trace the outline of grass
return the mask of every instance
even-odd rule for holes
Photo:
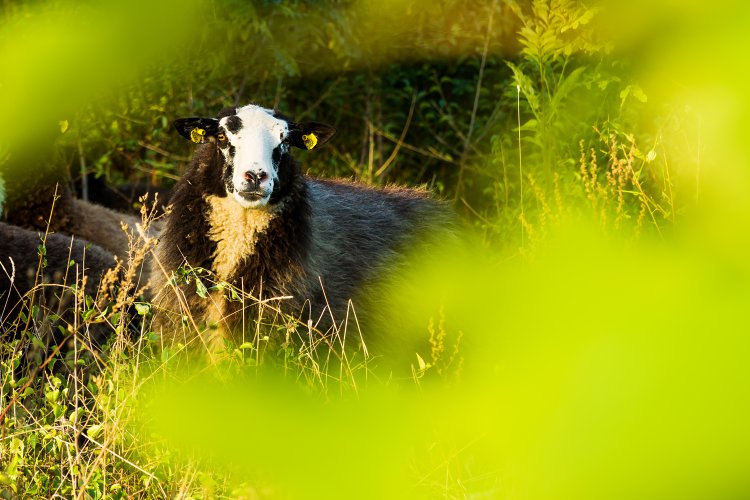
[[[750,381],[743,368],[749,350],[744,313],[750,282],[739,239],[734,254],[705,235],[716,229],[674,211],[680,193],[667,174],[667,158],[643,152],[633,137],[601,126],[595,143],[582,146],[574,175],[558,174],[547,191],[529,171],[523,217],[505,228],[509,243],[487,255],[476,246],[459,255],[423,255],[400,281],[413,286],[381,289],[391,302],[384,308],[383,336],[394,338],[414,333],[425,338],[424,348],[403,353],[403,374],[390,377],[377,369],[384,354],[355,347],[360,328],[353,308],[344,331],[320,332],[294,318],[278,314],[272,301],[263,303],[270,320],[247,319],[247,336],[241,344],[229,343],[210,353],[177,344],[165,346],[149,326],[154,307],[140,298],[139,268],[152,243],[135,243],[127,263],[123,261],[96,297],[81,297],[66,315],[48,310],[40,300],[53,285],[42,284],[26,298],[25,315],[3,326],[13,339],[3,343],[0,359],[0,489],[3,497],[88,498],[444,497],[609,498],[728,498],[744,492],[747,405],[741,396]],[[61,352],[45,350],[44,369],[35,371],[26,356],[39,338],[58,326],[75,340]],[[258,300],[198,270],[188,270],[182,278],[210,293],[228,293],[249,306]],[[89,346],[103,328],[111,340],[101,351]],[[185,309],[183,327],[200,335],[200,328]],[[80,283],[67,283],[68,290],[80,297]],[[523,245],[518,226],[525,223]]]
[[[218,331],[200,325],[186,307],[175,317],[176,339],[193,338],[192,344],[166,342],[152,328],[156,306],[143,300],[142,266],[155,242],[134,240],[129,256],[104,279],[97,297],[82,297],[80,280],[62,287],[78,298],[66,315],[47,308],[40,298],[61,289],[42,283],[24,299],[23,315],[5,325],[6,339],[0,359],[0,491],[4,497],[95,498],[433,497],[630,498],[665,486],[647,473],[660,456],[642,457],[631,435],[646,435],[658,443],[682,436],[670,428],[657,434],[650,424],[678,417],[670,407],[652,403],[658,396],[670,401],[691,387],[705,396],[704,383],[717,380],[719,372],[699,380],[669,353],[674,343],[682,346],[684,358],[700,364],[706,352],[691,341],[715,314],[725,314],[729,325],[736,315],[712,297],[705,308],[698,285],[712,290],[714,261],[685,248],[673,248],[675,228],[684,226],[680,193],[698,191],[692,184],[674,184],[666,152],[608,122],[593,128],[593,140],[578,142],[578,157],[566,159],[548,180],[533,147],[520,136],[519,160],[524,166],[515,181],[505,149],[479,169],[490,173],[494,206],[485,213],[461,200],[486,232],[484,241],[464,253],[419,255],[409,273],[373,292],[382,298],[380,337],[405,340],[403,352],[383,354],[371,348],[360,327],[354,303],[341,327],[325,332],[279,311],[280,298],[261,301],[200,269],[182,269],[174,281],[194,287],[210,302],[215,294],[225,294],[259,316],[246,318],[243,340],[209,345],[199,340]],[[52,328],[72,339],[61,352],[45,350],[36,370],[27,355]],[[737,457],[735,448],[723,442],[705,456],[722,464]],[[679,316],[685,303],[697,313],[693,324],[670,325],[662,315]],[[671,474],[695,470],[695,464],[667,453],[662,460],[674,459]],[[393,354],[401,370],[387,373],[377,368]],[[105,334],[110,340],[102,350],[93,347],[92,337]],[[718,475],[695,474],[710,484]],[[154,216],[144,208],[144,225]]]
[[[360,335],[354,308],[344,331],[320,332],[285,315],[268,322],[249,319],[245,342],[221,346],[208,361],[200,348],[163,344],[148,326],[154,308],[139,297],[136,286],[106,286],[100,297],[79,300],[64,318],[37,301],[52,285],[40,283],[17,322],[7,323],[0,361],[0,496],[66,498],[329,498],[472,497],[540,499],[747,498],[749,389],[747,304],[750,299],[743,113],[747,86],[745,75],[716,76],[735,66],[745,48],[730,30],[712,28],[698,4],[685,16],[697,29],[685,29],[683,45],[669,29],[639,36],[634,58],[649,54],[661,63],[641,71],[641,88],[618,72],[587,79],[568,52],[569,36],[591,19],[550,15],[572,2],[541,2],[516,7],[527,29],[518,36],[524,52],[512,66],[515,80],[504,108],[519,128],[498,134],[484,165],[465,164],[464,182],[484,191],[492,206],[474,206],[470,197],[460,199],[483,234],[467,254],[421,256],[405,281],[414,287],[390,289],[391,307],[383,307],[383,334],[394,339],[413,332],[426,338],[425,348],[403,353],[405,377],[382,376],[376,350],[346,350],[341,339]],[[27,371],[25,354],[57,325],[76,340],[66,352],[47,352],[43,371]],[[593,100],[577,96],[615,87],[628,90],[602,106],[608,119],[581,122]],[[231,293],[250,306],[258,300],[194,270],[183,276],[210,293]],[[611,25],[653,29],[654,19],[636,5]],[[674,84],[686,84],[696,106],[683,113],[679,93],[665,101],[666,114],[656,103]],[[149,250],[140,248],[120,270],[127,283],[138,283],[138,262]],[[365,162],[344,158],[352,171],[376,173],[371,147]],[[93,334],[104,328],[112,340],[101,352],[88,348]],[[184,327],[192,333],[202,333],[186,309]],[[668,121],[655,127],[646,119],[667,115]],[[699,61],[716,61],[709,73]],[[392,141],[408,150],[402,134]],[[672,12],[656,9],[667,20]]]
[[[212,497],[255,491],[258,486],[246,487],[196,460],[170,451],[168,446],[141,429],[149,420],[139,413],[144,388],[165,380],[196,380],[208,375],[220,383],[236,376],[260,378],[269,370],[319,395],[357,393],[360,378],[366,382],[369,356],[364,345],[357,351],[346,346],[347,330],[357,330],[356,313],[326,334],[283,313],[270,301],[264,301],[260,312],[273,312],[274,322],[248,320],[251,337],[238,346],[228,341],[219,350],[193,349],[182,344],[164,345],[160,337],[149,330],[153,306],[142,300],[142,265],[155,242],[151,240],[132,241],[128,262],[119,262],[103,279],[97,297],[84,297],[80,292],[85,275],[61,285],[40,283],[26,296],[17,321],[5,320],[4,331],[8,341],[3,344],[0,392],[0,420],[3,424],[0,439],[0,492],[3,497],[30,496],[51,498]],[[215,282],[204,272],[189,269],[183,277],[209,292],[226,293],[247,306],[260,301],[227,283]],[[80,298],[66,314],[47,308],[41,297],[66,291]],[[40,361],[30,361],[29,352],[43,348],[46,331],[58,328],[66,339],[56,349],[44,350]],[[197,339],[204,333],[187,310],[183,311],[184,327],[198,332],[190,336]],[[101,350],[93,345],[91,331],[101,337],[103,329],[110,342]],[[143,203],[144,227],[152,222],[153,213],[148,214]],[[84,354],[94,358],[93,362],[83,363]],[[40,253],[40,268],[44,266],[44,251]]]
[[[62,319],[35,302],[45,284],[26,300],[26,311],[33,311],[35,328],[10,331],[15,340],[3,345],[0,403],[3,423],[0,439],[0,489],[5,497],[22,496],[88,498],[225,498],[283,496],[344,496],[352,490],[363,496],[426,494],[430,496],[501,495],[504,474],[487,447],[492,441],[444,419],[455,413],[466,420],[463,410],[443,411],[461,387],[477,382],[477,373],[494,373],[504,363],[476,350],[477,337],[504,332],[504,320],[490,315],[501,303],[496,289],[476,274],[485,272],[473,261],[446,273],[444,256],[431,256],[415,269],[415,290],[403,290],[394,307],[411,308],[417,322],[411,325],[427,339],[425,351],[407,353],[409,377],[392,379],[373,369],[377,362],[365,345],[352,349],[344,339],[361,336],[354,308],[342,329],[324,333],[281,313],[271,300],[262,303],[261,321],[248,318],[245,341],[209,351],[203,346],[167,345],[149,329],[153,306],[143,301],[140,269],[154,241],[133,242],[128,262],[121,262],[103,281],[99,296],[81,298],[60,327],[74,336],[71,352],[50,352],[39,370],[27,365],[24,356],[44,329]],[[602,231],[620,235],[629,227],[637,237],[646,223],[665,213],[645,190],[647,164],[631,139],[600,132],[600,148],[581,148],[579,188],[586,203],[574,206],[562,194],[558,176],[549,196],[531,174],[527,177],[532,199],[521,220],[525,228],[524,261],[532,262],[541,255],[575,212],[585,206]],[[180,279],[204,289],[207,301],[212,293],[225,293],[249,306],[258,304],[257,299],[225,283],[213,281],[207,270],[186,270]],[[91,331],[106,329],[110,341],[101,352],[91,345]],[[197,339],[204,332],[186,309],[180,322]],[[336,463],[342,474],[321,478],[317,466]],[[491,276],[501,276],[509,261],[492,260]],[[475,386],[467,404],[481,414]],[[385,335],[406,335],[401,326],[392,325]],[[488,387],[495,375],[482,375],[478,387]],[[387,485],[370,479],[376,473],[388,478]],[[80,365],[85,353],[94,358],[95,364]],[[489,424],[473,414],[478,430]],[[68,283],[71,293],[80,288],[80,283]],[[340,447],[349,439],[356,439],[352,446]]]

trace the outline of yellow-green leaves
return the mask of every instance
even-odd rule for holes
[[[194,32],[202,14],[201,4],[194,0],[154,2],[135,0],[127,2],[83,3],[63,0],[59,2],[36,2],[19,9],[16,13],[4,17],[0,30],[0,59],[3,63],[3,70],[0,74],[0,108],[7,115],[18,119],[0,121],[0,135],[4,142],[19,147],[38,147],[40,131],[53,130],[64,132],[68,125],[59,123],[60,117],[72,117],[86,104],[105,95],[115,86],[123,86],[142,77],[145,70],[184,45],[189,35]]]

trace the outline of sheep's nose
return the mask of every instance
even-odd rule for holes
[[[246,171],[244,174],[244,179],[256,187],[258,187],[268,176],[268,174],[264,172],[258,172],[257,174],[251,171]]]

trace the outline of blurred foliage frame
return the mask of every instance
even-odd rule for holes
[[[748,289],[746,208],[734,194],[747,192],[741,114],[747,110],[747,82],[737,69],[746,44],[732,43],[745,10],[721,28],[737,2],[711,7],[686,1],[684,16],[674,16],[669,7],[635,4],[614,22],[598,24],[610,5],[554,0],[478,2],[471,10],[459,2],[227,1],[174,3],[156,11],[138,1],[114,12],[133,24],[98,42],[118,42],[110,60],[65,68],[91,45],[87,30],[59,51],[72,26],[50,23],[62,12],[107,25],[102,3],[3,3],[2,54],[21,52],[22,32],[39,17],[52,27],[45,45],[29,44],[22,57],[61,60],[32,85],[20,58],[2,58],[19,69],[0,76],[4,108],[12,118],[2,123],[1,168],[27,173],[50,169],[80,184],[82,173],[101,176],[111,183],[142,181],[169,185],[188,159],[191,148],[171,131],[170,120],[252,101],[282,109],[295,117],[328,121],[340,130],[327,155],[299,156],[306,170],[319,175],[352,177],[371,183],[426,184],[456,205],[482,233],[495,261],[473,280],[482,287],[454,288],[469,319],[445,321],[451,331],[472,327],[484,340],[461,386],[430,385],[432,373],[422,357],[420,389],[376,408],[391,417],[408,408],[408,427],[429,434],[412,450],[421,487],[444,494],[497,493],[509,475],[543,498],[601,498],[590,491],[613,493],[609,482],[655,497],[716,494],[728,499],[749,491],[741,470],[746,464],[746,318],[742,312]],[[121,399],[117,376],[132,377],[126,362],[121,373],[98,381],[107,400],[93,417],[105,419],[114,407],[132,411],[129,398]],[[157,492],[156,483],[180,476],[180,464],[159,448],[148,457],[160,464],[157,476],[142,475],[139,491]],[[617,49],[596,36],[618,24],[637,27],[641,45]],[[699,42],[672,41],[672,17],[686,17]],[[54,377],[39,382],[50,395],[43,426],[58,425]],[[191,471],[188,488],[211,495],[213,474]],[[714,56],[730,71],[692,73],[683,69]],[[353,413],[321,405],[325,431],[336,432],[336,417]],[[3,441],[15,467],[23,456],[22,441]],[[287,432],[277,459],[301,443],[298,435]],[[103,479],[91,472],[91,496],[110,490]],[[697,100],[673,91],[672,79],[682,78]],[[42,426],[28,434],[60,443]],[[367,433],[349,420],[347,428],[366,442]],[[388,447],[388,425],[379,428],[380,447]],[[270,413],[290,418],[285,406],[270,406]],[[607,470],[600,481],[589,484],[587,474]],[[328,444],[326,432],[312,435],[321,448]],[[367,458],[383,468],[386,452]],[[365,418],[374,427],[380,414],[374,409]],[[9,86],[14,76],[30,90]],[[491,412],[485,412],[487,392],[493,396]],[[188,396],[183,417],[195,409]],[[695,49],[677,56],[674,46]],[[280,399],[298,395],[281,389]]]

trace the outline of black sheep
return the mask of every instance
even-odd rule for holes
[[[368,291],[383,278],[397,272],[404,263],[406,254],[416,245],[435,239],[453,224],[453,215],[445,204],[430,197],[426,190],[389,187],[377,189],[349,181],[316,179],[305,176],[291,154],[290,148],[316,149],[328,141],[336,130],[321,123],[296,123],[277,112],[254,105],[224,110],[215,118],[187,118],[174,121],[179,134],[199,144],[190,165],[172,192],[172,208],[156,249],[151,285],[159,309],[183,313],[186,305],[197,324],[214,323],[220,328],[208,329],[210,343],[229,334],[241,341],[242,326],[257,315],[257,309],[244,314],[242,302],[229,300],[222,291],[210,292],[210,297],[193,283],[177,283],[178,297],[170,280],[180,268],[201,268],[262,300],[283,297],[277,304],[286,312],[325,328],[344,318],[352,299],[359,318],[363,318],[359,304],[371,302]],[[164,338],[188,342],[195,338],[180,338],[174,325],[165,320],[158,321]]]

